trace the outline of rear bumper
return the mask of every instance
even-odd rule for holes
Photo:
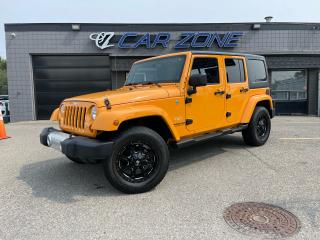
[[[101,160],[106,158],[110,156],[112,152],[113,146],[113,142],[107,142],[95,139],[91,139],[86,137],[76,136],[71,135],[55,129],[53,128],[44,128],[40,135],[40,142],[45,146],[54,148],[60,151],[67,156],[72,158],[76,158],[80,159],[85,162],[93,162],[97,160]]]

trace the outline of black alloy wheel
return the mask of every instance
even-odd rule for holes
[[[260,115],[257,121],[257,123],[256,130],[259,137],[262,138],[267,134],[268,130],[268,121],[266,116],[264,115]]]
[[[110,158],[104,160],[103,165],[106,178],[108,179],[112,186],[125,193],[141,193],[146,192],[152,189],[160,183],[166,174],[169,164],[169,152],[168,147],[164,139],[155,131],[149,128],[141,126],[136,126],[122,131],[118,137],[114,141],[113,150]]]
[[[158,165],[158,158],[155,153],[149,145],[145,143],[141,142],[132,142],[127,145],[124,145],[117,155],[117,170],[120,176],[127,181],[134,183],[142,182],[145,181],[152,176],[155,172]]]
[[[271,123],[270,116],[268,111],[265,107],[259,106],[257,107],[256,107],[253,113],[249,124],[247,128],[242,131],[242,134],[244,141],[247,145],[254,146],[260,146],[265,144],[269,137],[271,129]]]

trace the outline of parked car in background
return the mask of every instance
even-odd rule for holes
[[[10,122],[10,113],[9,100],[8,95],[0,95],[0,110],[1,112],[5,123]]]

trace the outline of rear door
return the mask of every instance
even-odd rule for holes
[[[225,72],[227,81],[227,85],[226,90],[227,88],[226,103],[226,113],[227,125],[232,125],[240,123],[243,112],[248,100],[248,93],[249,89],[248,82],[248,75],[246,69],[246,62],[244,57],[232,56],[227,56],[224,58]]]
[[[222,58],[218,56],[208,55],[195,55],[193,58],[191,67],[190,72],[190,76],[194,74],[199,74],[207,76],[207,82],[208,82],[206,86],[197,87],[197,92],[187,97],[191,99],[192,102],[186,103],[186,118],[192,120],[192,124],[187,125],[187,129],[191,131],[200,132],[209,130],[217,129],[221,127],[225,124],[225,85],[221,76],[223,72],[220,67],[221,63],[223,65]]]

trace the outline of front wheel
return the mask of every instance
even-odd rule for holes
[[[264,107],[259,106],[255,108],[255,109],[250,122],[248,128],[242,131],[242,135],[245,143],[252,146],[260,146],[265,144],[269,137],[271,128],[271,123],[270,116],[268,110]]]
[[[115,188],[125,193],[142,193],[150,190],[160,183],[166,174],[169,164],[169,153],[167,145],[161,136],[151,129],[144,127],[135,127],[123,132],[115,141],[113,152],[110,158],[104,161],[104,169],[106,177]]]

